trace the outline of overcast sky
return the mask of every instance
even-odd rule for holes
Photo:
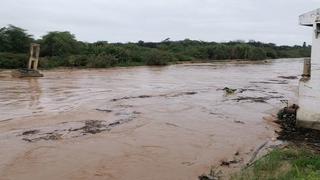
[[[320,0],[1,0],[0,13],[0,25],[1,27],[11,24],[27,29],[29,33],[35,35],[36,39],[51,31],[69,31],[76,35],[78,40],[93,42],[99,40],[103,40],[111,42],[134,42],[139,40],[148,41],[161,41],[167,38],[174,40],[182,40],[186,38],[197,40],[211,41],[248,40],[252,39],[267,42],[271,42],[282,45],[286,44],[290,45],[303,43],[303,41],[311,42],[311,28],[298,26],[298,16],[303,13],[320,7]]]

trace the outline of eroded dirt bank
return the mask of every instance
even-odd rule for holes
[[[187,64],[164,67],[153,67],[119,68],[104,70],[56,70],[43,72],[46,77],[39,79],[13,79],[7,76],[7,72],[0,72],[0,179],[21,179],[25,180],[44,179],[134,179],[146,180],[153,179],[170,179],[192,180],[209,170],[211,165],[219,165],[223,162],[238,161],[225,169],[229,173],[250,161],[255,149],[275,137],[274,127],[262,118],[270,115],[277,108],[281,106],[281,100],[295,101],[298,79],[291,78],[300,75],[303,59],[290,60],[277,60],[269,63],[225,64],[221,63],[211,64]],[[229,94],[224,91],[224,86],[238,90]]]

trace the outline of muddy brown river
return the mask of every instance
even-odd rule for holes
[[[276,136],[274,132],[276,128],[269,120],[277,109],[285,105],[280,101],[287,100],[292,104],[297,101],[298,78],[302,71],[303,59],[281,59],[260,63],[245,62],[241,63],[183,64],[162,67],[143,67],[77,70],[62,69],[43,71],[44,78],[34,79],[11,79],[9,70],[0,71],[0,180],[29,180],[44,179],[48,180],[65,179],[105,179],[124,180],[128,179],[151,180],[196,180],[198,176],[209,171],[211,166],[219,167],[223,161],[237,161],[228,167],[221,167],[226,177],[231,173],[246,165],[257,148],[267,142],[270,146]],[[222,89],[226,87],[237,89],[236,93],[227,93]]]

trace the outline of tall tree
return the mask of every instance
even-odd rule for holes
[[[41,39],[42,50],[41,54],[44,56],[61,56],[73,54],[76,54],[80,52],[80,48],[81,44],[76,40],[74,35],[69,32],[65,31],[66,32],[60,32],[56,31],[54,32],[49,32],[47,35],[43,36],[42,41]]]
[[[28,51],[30,44],[33,40],[32,36],[28,34],[27,34],[26,30],[23,29],[12,25],[7,26],[9,27],[4,27],[0,29],[0,52],[7,52],[20,53],[24,53],[28,52]]]

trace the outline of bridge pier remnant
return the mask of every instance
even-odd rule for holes
[[[30,46],[30,56],[27,69],[21,69],[15,70],[12,72],[12,76],[15,77],[20,77],[18,78],[27,77],[43,77],[43,73],[42,75],[38,70],[39,59],[40,51],[40,44],[32,43]]]
[[[37,70],[38,66],[39,59],[40,49],[40,45],[38,44],[32,43],[30,47],[30,56],[28,65],[28,69],[30,69]]]

